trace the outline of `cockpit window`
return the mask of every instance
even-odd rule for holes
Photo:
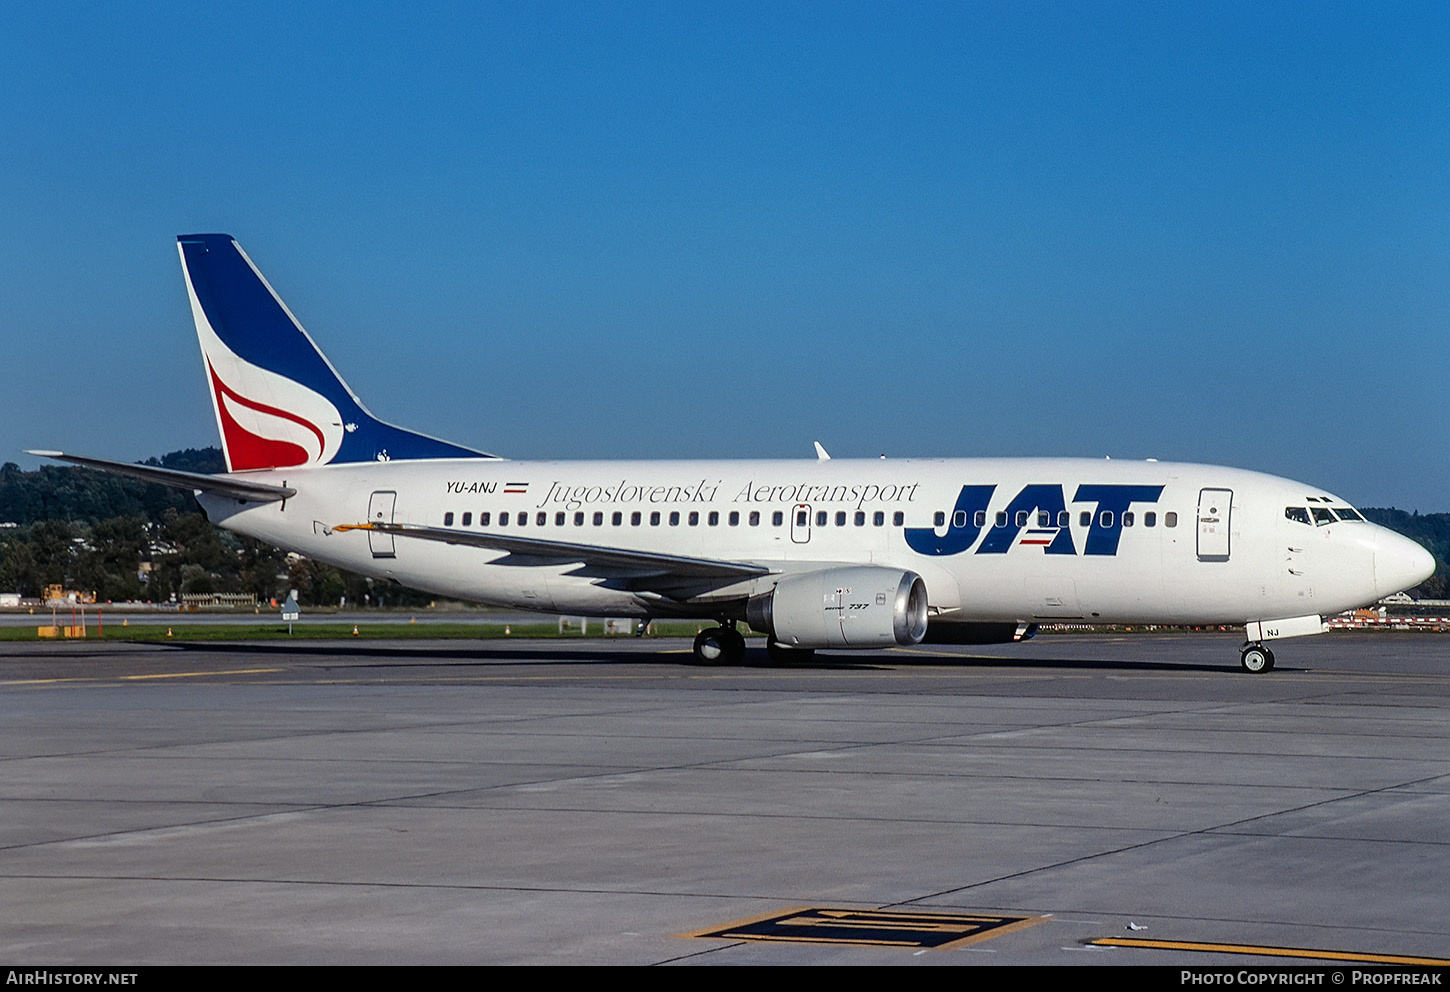
[[[1327,508],[1316,506],[1310,508],[1316,525],[1323,526],[1336,522],[1335,517]]]
[[[1311,525],[1311,521],[1307,510],[1302,507],[1287,507],[1284,512],[1286,519],[1307,525]]]
[[[1352,507],[1334,507],[1335,514],[1342,520],[1364,522],[1364,517]]]

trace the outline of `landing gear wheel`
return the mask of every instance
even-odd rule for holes
[[[1274,655],[1270,649],[1258,643],[1245,644],[1241,652],[1241,664],[1244,670],[1252,674],[1261,674],[1272,670],[1274,666]]]
[[[701,631],[694,640],[693,653],[697,662],[709,665],[735,664],[742,659],[745,651],[744,637],[736,629],[724,627],[712,627]]]
[[[767,643],[767,654],[772,662],[779,665],[791,665],[811,660],[814,655],[814,648],[796,648],[786,646],[774,638],[770,638]]]
[[[736,664],[743,660],[746,649],[746,641],[744,635],[734,627],[721,627],[721,631],[728,648],[727,656],[729,664]]]

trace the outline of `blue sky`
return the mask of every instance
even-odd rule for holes
[[[33,466],[24,446],[131,459],[217,441],[173,244],[178,232],[233,233],[366,403],[382,418],[512,457],[809,457],[816,438],[837,456],[1101,455],[1207,461],[1295,476],[1362,504],[1450,511],[1450,450],[1444,427],[1450,292],[1450,8],[1442,4],[643,3],[111,5],[10,5],[0,17],[0,341],[0,457]]]

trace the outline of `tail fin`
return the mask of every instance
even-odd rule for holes
[[[221,234],[180,235],[178,247],[229,471],[395,460],[497,457],[386,424],[368,412],[232,237]]]

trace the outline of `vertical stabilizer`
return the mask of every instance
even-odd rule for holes
[[[368,412],[232,237],[222,234],[180,235],[178,247],[227,464],[229,471],[395,460],[496,457],[383,423]]]

